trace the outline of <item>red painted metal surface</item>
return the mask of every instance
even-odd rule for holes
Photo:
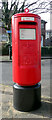
[[[19,13],[21,14],[16,14],[13,16],[12,17],[12,64],[13,68],[12,66],[13,72],[13,81],[18,84],[22,86],[31,86],[37,84],[39,81],[40,83],[41,77],[41,18],[37,15],[30,13]],[[36,31],[36,38],[34,41],[33,39],[31,40],[26,39],[26,40],[24,39],[20,40],[20,29],[35,29]]]

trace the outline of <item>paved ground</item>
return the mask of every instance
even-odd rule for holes
[[[0,114],[0,117],[5,118],[49,118],[47,119],[52,118],[51,115],[52,115],[50,107],[51,106],[51,102],[50,98],[52,99],[50,95],[50,89],[51,91],[50,87],[51,87],[50,83],[52,83],[50,80],[51,76],[50,72],[51,73],[52,66],[51,68],[52,64],[52,60],[48,59],[45,60],[42,60],[41,63],[41,72],[42,70],[41,75],[41,86],[42,84],[41,97],[42,105],[38,110],[29,112],[21,112],[14,109],[13,104],[13,91],[12,84],[13,86],[12,77],[12,62],[5,62],[1,63],[0,61],[0,69],[1,67],[0,71],[1,75],[0,76],[0,81],[1,79],[0,84],[0,94],[2,91],[2,94],[0,96],[0,112],[1,110]]]

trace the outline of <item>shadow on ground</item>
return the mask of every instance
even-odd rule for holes
[[[3,103],[2,106],[2,118],[48,118],[52,118],[51,115],[52,117],[52,115],[51,111],[52,113],[51,108],[51,103],[49,98],[46,98],[42,97],[41,100],[41,107],[39,109],[29,112],[23,112],[15,110],[13,106],[13,97],[12,92],[10,95],[9,91],[7,96],[6,91],[3,96],[2,103]],[[11,120],[13,119],[9,119],[7,120]],[[4,120],[6,119],[1,119]],[[5,98],[6,96],[6,100]]]

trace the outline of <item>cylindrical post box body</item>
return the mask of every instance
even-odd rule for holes
[[[16,14],[12,16],[12,60],[13,64],[12,62],[13,70],[13,80],[16,84],[17,83],[22,86],[31,86],[37,84],[39,81],[40,83],[41,77],[41,18],[37,15],[30,13],[18,13],[20,14]]]
[[[16,110],[25,111],[29,111],[37,108],[40,107],[41,103],[41,84],[39,83],[41,79],[41,18],[37,15],[30,13],[18,13],[20,14],[16,14],[12,16],[12,64],[13,76],[13,80],[15,84],[13,86],[13,96],[14,108],[18,109]]]

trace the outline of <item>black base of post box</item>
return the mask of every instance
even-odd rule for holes
[[[41,106],[41,85],[39,82],[37,85],[31,86],[22,86],[15,84],[13,86],[13,102],[14,108],[20,111],[25,111],[25,112],[37,109]]]

